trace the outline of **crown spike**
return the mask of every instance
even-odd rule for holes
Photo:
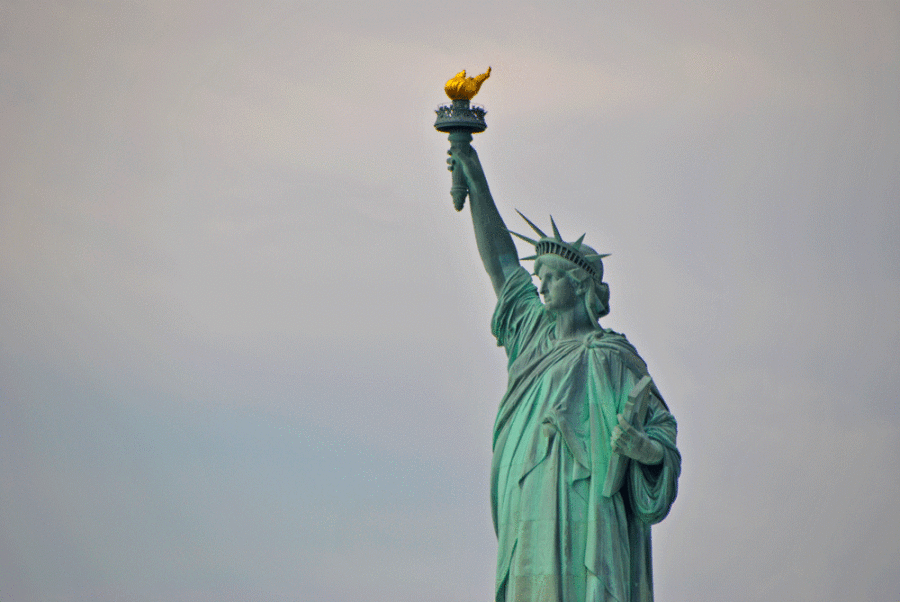
[[[554,235],[557,241],[563,242],[563,240],[552,216],[551,214],[550,219]]]
[[[517,209],[516,211],[529,225],[539,236],[543,238],[547,238],[547,235],[536,226],[536,225]]]
[[[525,261],[536,260],[538,256],[536,255],[531,255],[533,256],[524,257],[520,258],[520,261]]]
[[[506,230],[508,233],[519,238],[524,241],[525,241],[534,246],[537,246],[538,242],[532,239],[518,233],[514,232],[510,230]]]
[[[580,238],[576,241],[570,244],[576,250],[580,250],[581,245],[586,235],[586,233],[582,234]]]

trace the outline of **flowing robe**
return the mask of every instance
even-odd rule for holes
[[[491,480],[492,515],[498,542],[496,602],[578,602],[587,601],[645,602],[653,600],[649,526],[665,518],[676,496],[681,457],[675,445],[676,423],[654,385],[642,430],[665,449],[662,463],[653,467],[630,461],[623,488],[608,499],[601,494],[611,453],[610,436],[633,385],[647,373],[646,365],[624,336],[602,329],[580,340],[555,340],[554,321],[541,302],[528,272],[522,267],[506,280],[492,322],[492,332],[508,354],[509,387],[500,405],[494,429]]]

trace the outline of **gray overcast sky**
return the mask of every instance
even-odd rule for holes
[[[900,418],[896,356],[900,343],[900,8],[898,2],[650,3],[619,9],[600,4],[357,2],[193,0],[0,2],[0,600],[16,601],[471,601],[491,597],[496,549],[487,502],[491,426],[505,383],[505,357],[488,333],[494,298],[477,257],[468,216],[451,210],[445,137],[431,127],[444,82],[459,70],[495,69],[476,100],[487,107],[489,128],[474,141],[510,228],[522,228],[514,207],[543,225],[551,211],[564,234],[606,252],[613,311],[602,324],[626,333],[643,355],[677,419],[684,464],[679,500],[653,536],[657,601],[896,601],[900,587]]]

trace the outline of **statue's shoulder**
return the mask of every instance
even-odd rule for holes
[[[611,351],[623,351],[636,354],[636,350],[627,339],[625,335],[609,329],[601,329],[590,335],[587,342],[590,347]]]
[[[646,365],[634,346],[628,341],[625,335],[609,329],[602,329],[591,336],[591,339],[587,342],[588,346],[597,352],[611,358],[617,359],[638,374],[646,373]]]

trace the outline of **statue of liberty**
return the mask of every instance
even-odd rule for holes
[[[609,287],[603,280],[603,256],[583,243],[584,236],[573,242],[564,241],[551,217],[552,234],[548,236],[526,218],[537,238],[516,235],[535,246],[534,273],[541,282],[538,290],[521,264],[512,238],[493,201],[484,172],[469,139],[451,138],[449,165],[456,179],[462,174],[468,193],[478,251],[498,299],[491,330],[508,355],[508,387],[499,407],[494,429],[491,480],[492,517],[498,541],[495,601],[500,602],[645,602],[653,600],[651,557],[651,526],[665,518],[676,496],[681,457],[676,447],[676,422],[648,376],[646,364],[623,335],[602,328],[598,320],[609,313]],[[634,421],[625,410],[636,384],[647,386],[642,418]],[[618,457],[625,460],[620,486],[609,490],[607,474]]]

